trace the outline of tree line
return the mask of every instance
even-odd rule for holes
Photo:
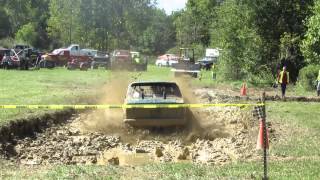
[[[118,48],[129,48],[148,54],[156,55],[167,52],[177,52],[178,47],[195,47],[197,57],[203,56],[205,48],[210,47],[221,49],[221,56],[219,60],[219,69],[221,77],[225,79],[248,79],[254,81],[272,80],[278,69],[284,65],[288,67],[293,80],[297,79],[300,69],[308,65],[319,64],[320,60],[320,0],[188,0],[186,8],[168,15],[156,7],[157,0],[24,0],[0,0],[0,44],[6,44],[11,40],[27,42],[33,46],[45,49],[52,49],[56,47],[65,46],[71,43],[78,43],[83,46],[107,51]]]
[[[0,0],[0,39],[6,38],[2,42],[8,41],[8,36],[19,42],[25,42],[37,47],[44,49],[51,49],[73,43],[77,43],[83,46],[106,51],[119,48],[126,49],[134,49],[149,54],[159,54],[164,52],[175,45],[175,31],[172,18],[156,7],[156,1],[148,0],[46,0]]]
[[[320,38],[319,30],[320,30],[320,0],[215,0],[189,0],[186,9],[176,14],[175,22],[177,29],[177,42],[181,45],[192,45],[197,48],[216,47],[222,49],[222,56],[220,59],[220,74],[226,79],[250,79],[254,81],[267,80],[273,80],[277,70],[284,65],[288,67],[291,72],[292,79],[297,80],[299,70],[309,64],[314,64],[319,63],[320,48],[319,44]]]

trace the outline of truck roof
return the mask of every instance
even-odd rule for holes
[[[166,81],[142,81],[140,82],[134,82],[129,85],[129,87],[132,86],[146,85],[144,86],[152,85],[178,85],[174,82]]]

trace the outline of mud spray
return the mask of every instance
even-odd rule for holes
[[[212,140],[216,138],[224,137],[228,137],[229,135],[224,127],[224,125],[219,122],[215,121],[215,119],[208,118],[209,114],[201,109],[188,109],[188,116],[187,114],[188,120],[187,131],[188,133],[186,139],[188,141],[193,142],[197,139],[203,139]],[[186,103],[201,103],[194,93],[194,88],[193,90],[192,84],[193,78],[189,76],[180,76],[182,77],[174,78],[174,80],[179,86],[181,90]]]
[[[186,127],[177,129],[176,128],[156,129],[136,129],[126,126],[123,122],[124,115],[122,109],[111,109],[107,110],[95,111],[79,115],[82,121],[78,121],[75,125],[84,133],[93,132],[99,132],[108,135],[119,135],[124,142],[134,143],[140,140],[147,140],[154,139],[164,141],[169,141],[173,139],[177,139],[186,143],[194,142],[198,139],[203,139],[212,140],[216,138],[225,137],[229,136],[230,129],[225,127],[224,123],[216,121],[212,118],[208,118],[209,113],[200,109],[188,109],[187,112],[188,123]],[[122,104],[124,101],[128,84],[137,80],[139,75],[133,76],[129,76],[128,73],[120,72],[115,72],[110,81],[103,89],[105,94],[99,103],[104,104]],[[179,86],[186,103],[198,103],[199,99],[194,94],[191,83],[192,79],[186,75],[178,78],[174,78],[170,81],[176,82]]]
[[[106,110],[101,110],[89,112],[90,113],[81,114],[82,118],[81,116],[82,122],[76,125],[84,132],[100,132],[108,134],[121,133],[124,127],[122,120],[123,120],[123,113],[122,109],[110,109]],[[133,78],[128,76],[127,73],[113,72],[113,75],[110,81],[102,88],[103,94],[98,103],[103,104],[122,104],[125,98],[127,86]]]
[[[39,164],[102,164],[133,165],[157,162],[171,162],[190,161],[203,164],[224,164],[237,159],[246,159],[249,157],[254,157],[252,152],[253,146],[248,126],[244,126],[241,122],[250,118],[238,108],[227,107],[229,108],[215,108],[193,109],[189,110],[188,118],[189,122],[185,128],[143,129],[127,128],[123,122],[123,109],[98,110],[86,113],[74,114],[66,124],[57,125],[47,129],[42,133],[36,134],[35,138],[18,139],[14,144],[15,155],[12,157],[22,164],[30,165]],[[127,87],[130,82],[136,81],[138,77],[131,77],[125,73],[117,72],[119,73],[113,73],[113,77],[106,86],[102,89],[106,94],[100,98],[100,104],[122,104],[124,101]],[[208,99],[202,97],[207,92],[198,93],[199,89],[192,89],[191,82],[193,81],[187,77],[171,80],[178,83],[186,103],[209,103]]]

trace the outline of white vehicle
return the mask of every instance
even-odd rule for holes
[[[173,54],[164,54],[166,55],[159,56],[158,59],[157,59],[155,64],[157,65],[155,66],[164,67],[170,67],[174,64],[178,63],[178,57]]]
[[[168,60],[170,61],[162,59],[158,59],[156,62],[156,66],[163,67],[167,66],[168,68],[170,66],[171,68],[172,64],[178,63],[178,61],[174,60]]]
[[[97,54],[97,50],[91,49],[80,49],[80,46],[77,44],[73,44],[68,47],[64,49],[59,49],[62,50],[67,50],[69,51],[71,56],[92,56],[92,57],[96,55]]]
[[[219,51],[219,49],[206,49],[206,57],[218,58],[220,54]]]

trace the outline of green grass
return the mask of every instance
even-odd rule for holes
[[[113,73],[102,69],[85,71],[69,71],[63,68],[58,68],[50,70],[46,69],[42,69],[38,71],[25,71],[9,70],[11,71],[0,70],[0,77],[1,81],[0,92],[0,104],[15,105],[22,104],[26,105],[47,104],[87,104],[91,102],[93,98],[101,93],[101,87],[111,79],[109,78],[120,78],[116,76],[122,76],[132,81],[147,81],[156,80],[163,81],[173,79],[172,75],[169,68],[157,68],[154,66],[149,66],[149,72],[129,72]],[[6,123],[9,120],[16,118],[24,117],[29,114],[42,113],[47,110],[39,110],[35,111],[31,110],[8,110],[0,109],[0,124]]]
[[[305,156],[315,156],[320,157],[320,123],[319,119],[320,115],[320,103],[313,103],[291,102],[276,102],[268,104],[268,119],[273,122],[284,124],[291,129],[284,130],[284,141],[275,145],[272,149],[271,153],[279,155],[283,155],[296,157]]]
[[[108,81],[109,72],[101,70],[83,72],[79,71],[67,71],[66,69],[58,68],[53,70],[43,69],[36,71],[15,71],[17,70],[7,71],[1,70],[0,77],[1,81],[0,94],[0,104],[26,104],[30,105],[35,104],[67,104],[80,103],[87,104],[86,99],[91,97],[98,92],[97,88],[92,87],[98,87]],[[28,110],[2,110],[0,112],[0,124],[6,123],[7,120],[15,118],[23,117],[29,114],[32,114],[36,111]],[[45,110],[37,111],[35,113],[43,113]]]
[[[4,179],[8,178],[13,179],[250,179],[252,178],[261,179],[263,172],[262,164],[255,162],[253,163],[236,163],[229,165],[218,167],[201,165],[185,164],[180,163],[170,164],[153,164],[142,166],[138,166],[134,168],[130,167],[100,166],[68,166],[34,167],[27,168],[19,167],[11,168],[13,167],[0,167],[0,178]],[[271,162],[269,165],[269,178],[272,179],[318,179],[320,176],[318,169],[320,165],[320,161],[293,161]]]

